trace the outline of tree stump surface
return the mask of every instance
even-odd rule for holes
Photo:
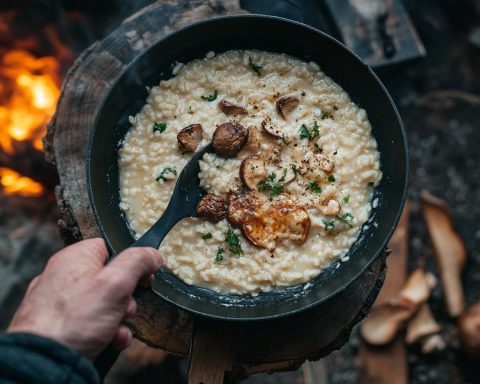
[[[171,0],[154,3],[125,20],[115,31],[104,39],[95,43],[82,54],[71,68],[63,85],[56,113],[51,122],[44,142],[48,160],[56,165],[61,183],[56,189],[57,200],[63,214],[59,224],[63,238],[68,243],[82,239],[101,236],[90,205],[87,189],[86,166],[87,145],[90,130],[101,105],[101,101],[122,72],[135,58],[168,33],[195,21],[221,15],[235,13],[245,13],[239,6],[238,1]],[[352,329],[368,312],[382,286],[385,273],[385,255],[383,255],[359,278],[333,300],[328,301],[313,309],[285,319],[252,323],[218,323],[212,321],[210,326],[226,328],[232,335],[231,345],[234,363],[234,370],[239,376],[262,371],[286,370],[296,368],[307,359],[318,359],[341,347],[348,339]],[[128,322],[135,336],[147,344],[181,356],[187,356],[191,346],[195,319],[190,315],[161,301],[148,290],[141,290],[137,296],[138,308],[137,315]]]

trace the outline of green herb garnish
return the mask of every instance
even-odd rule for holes
[[[295,175],[298,173],[299,173],[300,167],[295,164],[291,164],[290,166],[292,170]]]
[[[300,134],[300,139],[306,139],[310,140],[315,137],[319,137],[320,136],[319,129],[317,122],[318,121],[314,121],[313,125],[311,130],[309,130],[307,126],[303,123],[299,130]]]
[[[167,126],[168,125],[164,122],[155,122],[153,125],[153,131],[154,133],[158,131],[158,132],[162,133],[166,130]]]
[[[273,171],[267,179],[262,180],[256,185],[260,191],[270,191],[270,197],[278,196],[283,190],[285,178],[286,177],[287,169],[284,169],[282,177],[277,181],[276,179],[276,175]]]
[[[331,118],[332,117],[332,113],[329,111],[322,111],[321,115],[321,119]]]
[[[225,239],[225,241],[228,245],[229,247],[229,251],[233,253],[234,254],[239,255],[243,253],[243,251],[240,244],[238,236],[234,233],[233,229],[229,226],[227,232]]]
[[[207,240],[212,238],[212,233],[209,232],[209,233],[204,234],[202,237],[203,240]]]
[[[224,255],[225,251],[224,248],[220,247],[219,247],[215,258],[215,262],[219,262],[223,260],[224,259]]]
[[[309,190],[313,192],[314,193],[320,193],[322,192],[322,188],[318,185],[316,181],[312,181],[314,182],[311,182],[307,185],[306,190]]]
[[[165,183],[168,179],[164,175],[171,174],[175,176],[177,175],[177,174],[176,170],[170,167],[165,167],[161,172],[159,176],[155,179],[157,182],[161,180],[163,180]]]
[[[372,181],[367,184],[369,187],[373,187],[374,186],[374,182]]]
[[[339,220],[343,222],[349,226],[350,227],[352,227],[352,224],[351,224],[354,218],[354,216],[350,213],[344,213],[344,214],[340,216],[338,215],[335,217]]]
[[[336,179],[334,175],[329,175],[328,177],[328,181],[331,182],[335,182],[336,180]]]
[[[311,131],[312,137],[318,136],[317,137],[321,136],[320,135],[319,131],[318,127],[319,128],[316,120],[315,119],[312,129],[312,133]]]
[[[349,203],[350,195],[348,195],[344,197],[343,196],[343,200],[344,204],[348,204]]]
[[[312,137],[310,132],[305,124],[302,124],[299,131],[300,133],[300,139],[304,139],[306,138],[310,140]]]
[[[248,63],[250,68],[260,76],[261,74],[260,70],[264,67],[262,66],[257,64],[252,61],[251,57],[249,57],[249,59]]]
[[[203,96],[203,94],[201,97],[202,99],[208,101],[208,102],[212,102],[212,101],[216,100],[218,93],[217,89],[216,91],[215,89],[214,94],[212,94],[207,96]]]
[[[334,220],[323,220],[324,225],[324,229],[327,231],[331,232],[335,230],[335,227]]]

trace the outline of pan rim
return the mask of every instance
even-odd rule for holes
[[[252,14],[222,16],[196,22],[183,27],[166,35],[154,43],[141,54],[137,55],[120,73],[100,102],[99,107],[89,134],[86,165],[87,171],[87,186],[90,204],[97,224],[107,245],[110,250],[115,250],[106,231],[96,205],[92,184],[92,174],[91,159],[95,133],[105,105],[118,83],[129,69],[133,65],[143,57],[150,50],[167,39],[171,39],[189,29],[208,24],[234,19],[267,19],[282,23],[289,23],[309,30],[317,34],[335,44],[352,56],[358,64],[365,67],[374,81],[378,84],[390,107],[400,128],[403,147],[405,152],[405,163],[401,165],[405,173],[400,203],[396,208],[395,217],[386,235],[377,247],[375,252],[346,283],[317,300],[301,307],[278,314],[235,317],[230,315],[224,316],[200,311],[177,302],[161,294],[154,289],[149,288],[157,297],[189,313],[206,318],[231,321],[260,321],[278,319],[304,312],[329,300],[342,292],[365,273],[384,251],[399,221],[408,194],[409,168],[410,161],[409,156],[409,149],[405,129],[397,108],[390,94],[382,82],[372,69],[357,55],[342,43],[324,32],[303,23],[276,16]]]

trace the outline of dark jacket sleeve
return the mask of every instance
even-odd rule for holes
[[[9,334],[0,334],[0,383],[29,384],[99,384],[100,380],[96,370],[90,361],[75,351],[52,340],[26,333],[11,333]]]

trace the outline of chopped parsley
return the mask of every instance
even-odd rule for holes
[[[304,124],[303,123],[299,130],[300,135],[300,139],[306,139],[310,140],[314,138],[314,137],[318,137],[320,136],[319,129],[317,122],[318,121],[314,121],[313,125],[311,130],[307,129],[309,128]]]
[[[319,128],[316,120],[315,120],[313,125],[311,133],[312,135],[312,137],[319,137],[320,135],[319,131],[318,127]]]
[[[322,111],[321,115],[321,119],[325,119],[330,118],[332,117],[332,113],[329,111]]]
[[[310,140],[312,137],[310,132],[305,124],[302,124],[299,131],[300,133],[300,139],[304,139],[306,138]]]
[[[348,204],[349,203],[350,195],[348,195],[344,197],[343,196],[343,200],[344,204]]]
[[[344,214],[340,216],[338,215],[335,217],[339,220],[343,222],[349,226],[350,227],[352,227],[352,224],[351,224],[354,218],[354,216],[350,213],[344,213]]]
[[[225,251],[224,248],[220,247],[219,247],[215,258],[215,262],[219,262],[223,260],[224,259],[224,255]]]
[[[190,114],[194,114],[194,110],[193,112],[192,108],[190,104],[188,112]]]
[[[233,229],[229,226],[227,232],[225,239],[225,241],[228,245],[229,246],[228,250],[234,254],[239,255],[243,253],[243,251],[240,244],[238,236],[234,233]]]
[[[300,167],[295,164],[291,164],[290,166],[292,170],[295,175],[298,173],[299,173]]]
[[[314,193],[320,193],[322,192],[322,188],[318,185],[316,181],[312,181],[314,182],[311,182],[307,185],[306,190],[309,190]]]
[[[328,181],[331,182],[335,182],[336,180],[335,176],[333,174],[328,176]]]
[[[374,182],[372,181],[367,184],[369,187],[373,187],[374,186]]]
[[[261,191],[270,191],[270,197],[278,196],[283,190],[285,178],[286,177],[287,169],[284,169],[282,177],[277,181],[276,179],[276,175],[273,171],[266,179],[261,180],[257,185],[258,189]]]
[[[212,101],[216,100],[218,93],[217,89],[216,91],[215,89],[214,94],[212,94],[207,96],[203,96],[203,94],[201,97],[202,99],[208,101],[208,102],[212,102]]]
[[[250,68],[260,76],[261,74],[260,70],[264,67],[253,62],[253,60],[249,56],[248,64]]]
[[[168,125],[164,122],[155,122],[153,125],[153,131],[154,133],[158,131],[158,132],[162,133],[166,130],[167,126]]]
[[[212,238],[212,233],[210,232],[205,234],[202,236],[203,241],[204,240],[207,240]]]
[[[176,170],[170,167],[165,167],[161,172],[159,176],[155,179],[157,182],[161,180],[165,182],[169,179],[165,176],[169,174],[176,176],[177,174]]]
[[[329,232],[331,232],[335,230],[335,227],[334,220],[330,219],[331,220],[323,220],[325,230]]]

